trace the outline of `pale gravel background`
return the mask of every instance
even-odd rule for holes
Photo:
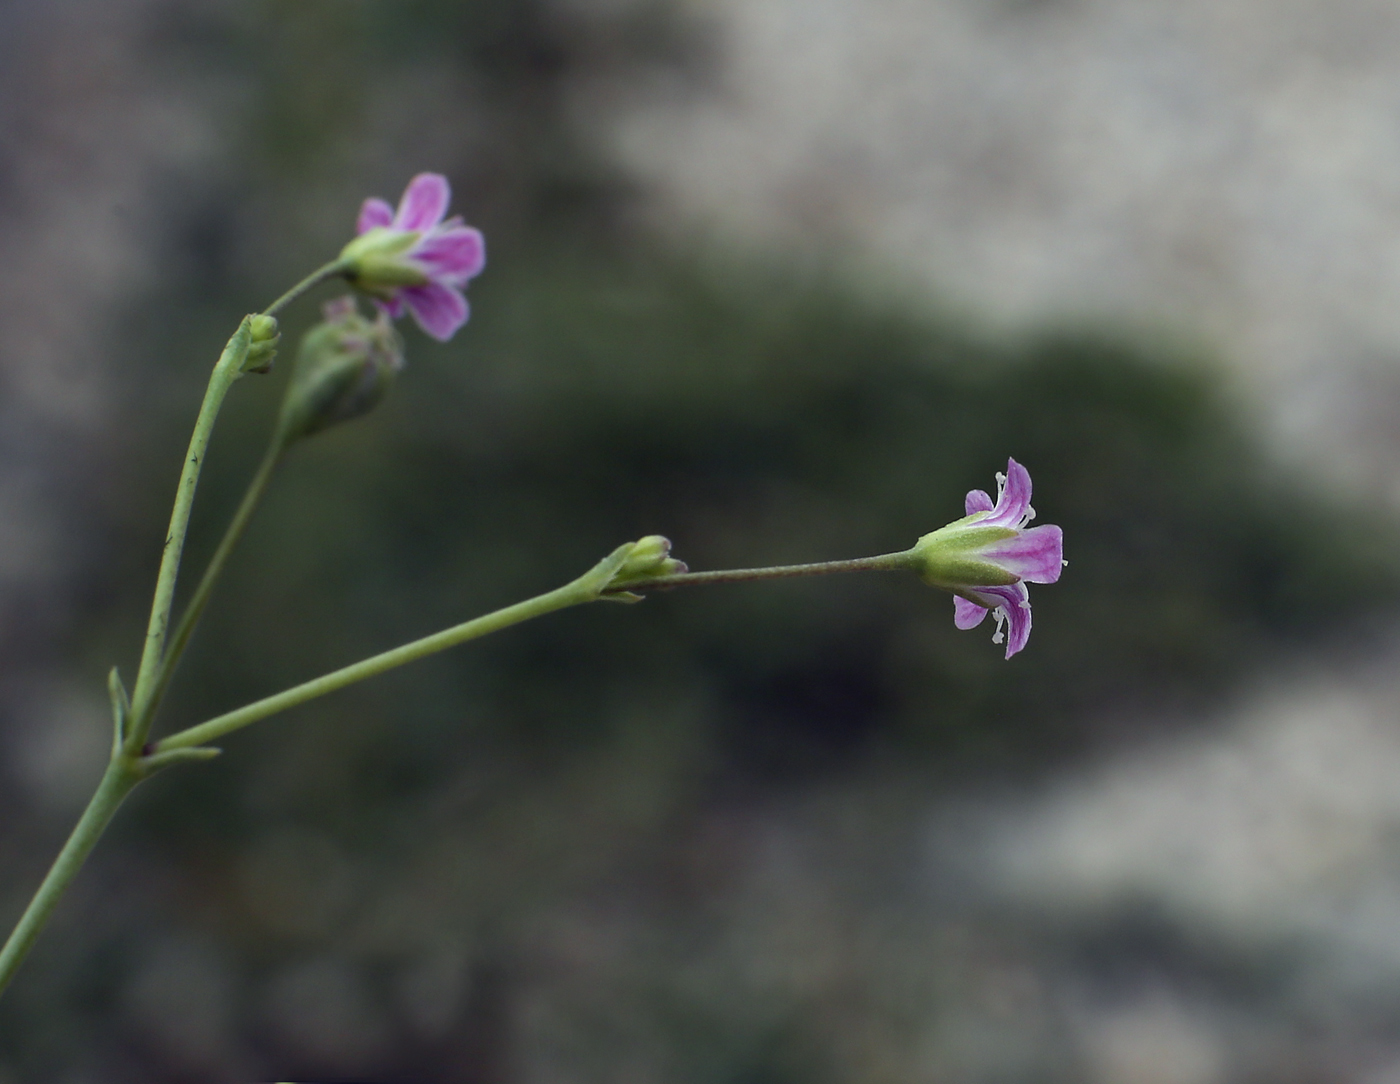
[[[664,189],[656,221],[680,232],[718,233],[758,251],[776,242],[917,281],[942,301],[1016,329],[1044,320],[1095,318],[1161,331],[1221,351],[1282,451],[1352,486],[1379,485],[1391,500],[1400,499],[1397,363],[1400,343],[1400,7],[1386,0],[738,0],[695,0],[719,31],[729,63],[716,95],[700,100],[654,98],[626,112],[610,133],[624,160]]]
[[[107,557],[94,527],[103,501],[106,458],[122,454],[120,401],[136,394],[113,368],[106,344],[127,308],[152,284],[161,217],[156,194],[174,176],[208,173],[219,145],[202,102],[174,93],[151,72],[144,36],[151,0],[62,0],[44,4],[0,4],[0,251],[5,289],[0,290],[0,682],[3,740],[19,792],[65,822],[103,755],[99,721],[107,714],[101,693],[65,674],[55,646],[66,633],[75,594]]]
[[[620,156],[661,191],[653,220],[672,233],[834,261],[1016,332],[1039,324],[1092,319],[1164,335],[1216,354],[1277,453],[1322,483],[1400,500],[1400,5],[1380,0],[711,0],[693,5],[714,20],[728,62],[715,95],[701,100],[661,95],[613,114],[607,130]],[[1105,998],[1086,989],[1087,978],[1026,966],[1040,999],[1065,1014],[1083,1074],[1105,1084],[1208,1084],[1246,1078],[1400,1082],[1400,1045],[1362,1022],[1302,1037],[1311,1022],[1383,1016],[1400,988],[1400,732],[1396,644],[1377,644],[1370,662],[1300,662],[1241,704],[1222,707],[1190,736],[1097,764],[1037,795],[1011,796],[977,813],[932,811],[928,876],[934,897],[967,871],[985,896],[1073,926],[1144,908],[1226,956],[1277,953],[1288,960],[1269,999],[1245,1007],[1203,982],[1146,976]]]

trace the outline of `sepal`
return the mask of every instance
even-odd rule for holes
[[[345,246],[340,255],[340,261],[345,268],[345,276],[355,287],[367,293],[387,300],[398,290],[405,287],[426,285],[430,278],[421,267],[405,258],[420,240],[421,234],[415,231],[376,226],[359,235]]]
[[[1018,576],[987,559],[985,555],[989,547],[1016,536],[1018,532],[1011,528],[978,524],[979,516],[968,516],[920,538],[911,551],[915,570],[927,584],[949,590],[975,586],[1004,586],[1017,582]]]

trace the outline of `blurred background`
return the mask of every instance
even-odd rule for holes
[[[1060,585],[1034,590],[1036,629],[1026,652],[1007,663],[985,629],[957,633],[950,600],[910,579],[870,577],[714,588],[565,613],[431,659],[238,734],[214,765],[166,773],[130,800],[0,1007],[0,1082],[325,1080],[480,1084],[889,1082],[1159,1084],[1400,1083],[1399,488],[1400,446],[1400,8],[1378,0],[442,0],[0,0],[0,919],[16,917],[95,785],[107,743],[106,668],[133,672],[177,468],[208,371],[235,322],[340,249],[367,194],[394,199],[415,171],[441,170],[490,248],[470,324],[447,346],[407,329],[409,367],[382,409],[300,447],[277,479],[181,671],[162,724],[181,726],[572,577],[623,540],[662,531],[695,569],[813,560],[895,550],[945,522],[1013,456],[1031,468],[1041,521],[1063,525],[1070,565]],[[262,446],[288,366],[239,384],[221,421],[193,522],[188,569],[208,555]],[[304,303],[283,322],[289,348],[317,311]]]

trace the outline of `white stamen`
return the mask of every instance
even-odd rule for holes
[[[1005,638],[1003,627],[1008,619],[1008,614],[1003,606],[998,605],[993,612],[993,617],[996,623],[996,628],[993,635],[992,642],[999,645],[1003,643]]]

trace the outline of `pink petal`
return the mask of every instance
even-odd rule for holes
[[[398,295],[411,311],[415,319],[424,332],[439,341],[446,341],[468,320],[469,310],[465,297],[457,290],[436,281],[424,285],[405,288]]]
[[[1006,659],[1024,649],[1031,630],[1031,610],[1027,590],[1024,583],[1019,582],[1008,586],[979,587],[968,592],[983,601],[997,612],[998,629],[993,638],[994,642],[1001,642],[1003,620],[1007,623],[1006,638]]]
[[[421,266],[429,277],[453,286],[460,286],[481,272],[485,264],[484,239],[480,231],[473,228],[459,226],[444,231],[438,230],[425,237],[410,253],[413,262]]]
[[[990,544],[980,551],[980,556],[1026,581],[1037,583],[1054,583],[1059,579],[1062,569],[1062,532],[1060,527],[1053,525],[1043,525],[1021,531],[1014,537]]]
[[[1004,657],[1008,659],[1025,647],[1031,630],[1031,610],[1027,590],[1024,583],[1017,583],[1009,586],[979,589],[979,594],[989,594],[997,596],[1000,601],[998,610],[1006,616],[1008,625],[1006,653]]]
[[[372,197],[364,201],[360,210],[356,230],[357,234],[362,234],[375,227],[387,227],[392,223],[394,212],[391,206],[384,200]]]
[[[442,220],[450,201],[450,187],[444,175],[432,173],[420,173],[411,180],[405,190],[392,224],[397,229],[422,232],[431,229]]]
[[[985,619],[989,611],[984,607],[975,604],[964,599],[960,596],[954,596],[955,612],[955,626],[961,630],[966,630],[976,627]]]
[[[974,489],[968,492],[965,502],[965,515],[971,515],[978,512],[989,512],[993,510],[994,504],[990,496],[984,491]]]
[[[381,312],[386,313],[391,320],[400,318],[404,314],[405,308],[402,298],[396,295],[386,300],[377,298],[373,302]]]
[[[1007,478],[991,515],[979,524],[985,526],[997,526],[1020,527],[1030,512],[1031,480],[1028,471],[1013,459],[1008,459]]]

